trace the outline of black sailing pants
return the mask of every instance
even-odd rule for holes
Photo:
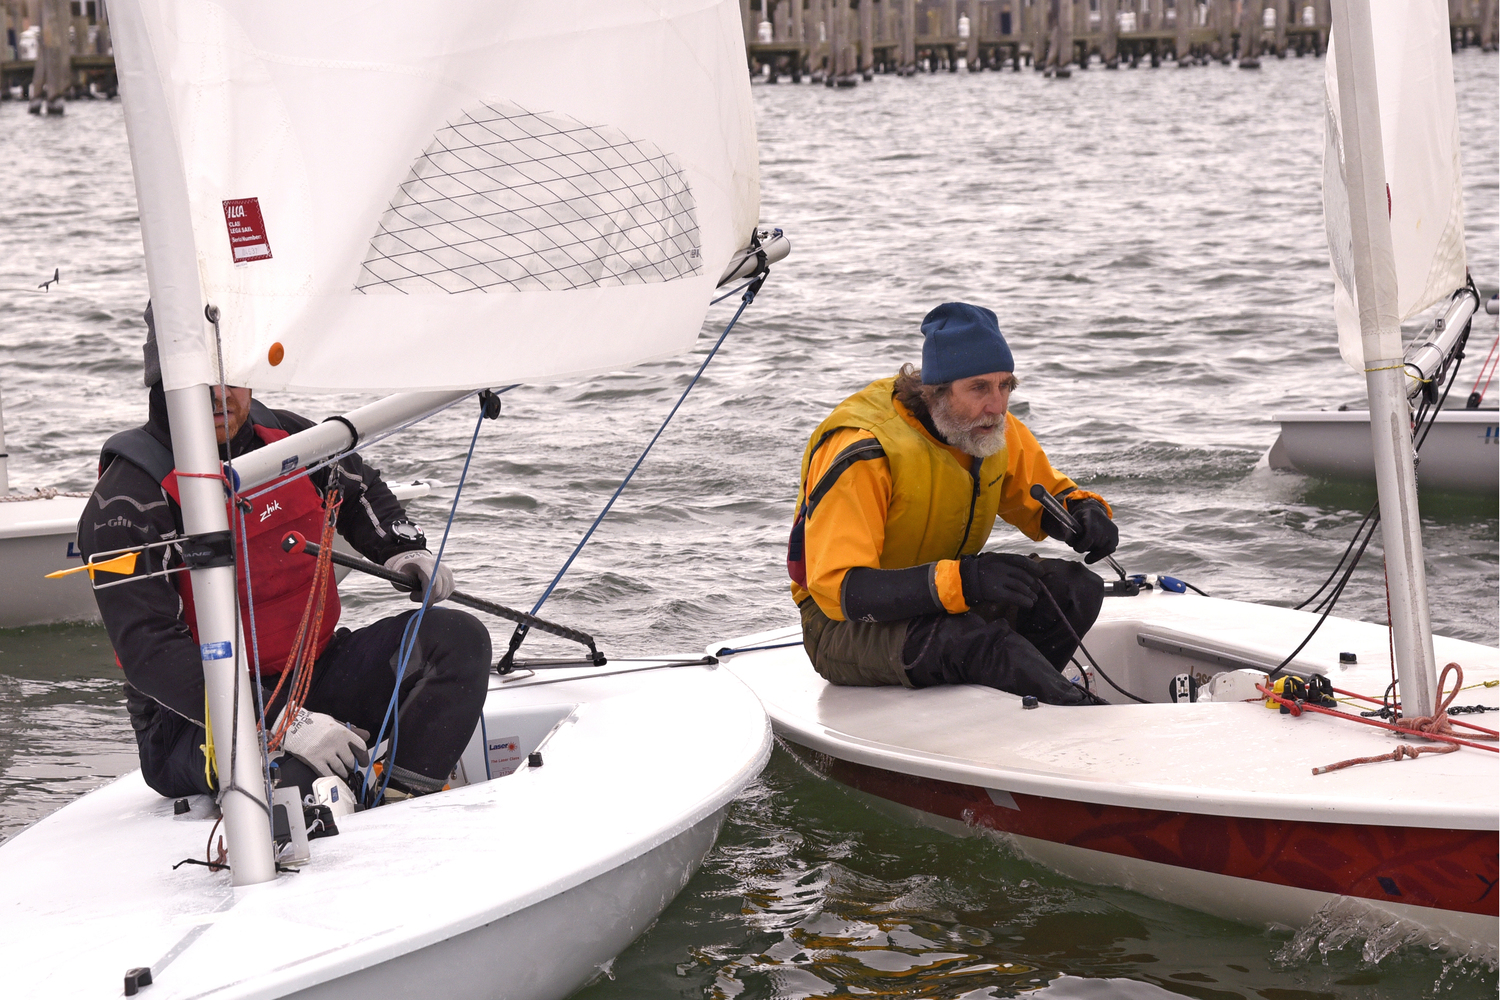
[[[485,699],[492,646],[487,629],[470,614],[436,606],[426,611],[402,679],[398,699],[399,730],[392,779],[414,791],[431,791],[442,786],[475,729]],[[379,731],[394,689],[402,634],[413,611],[379,621],[355,631],[340,628],[316,664],[304,707],[366,730],[374,740]],[[138,725],[136,734],[143,775],[149,786],[167,798],[212,793],[204,773],[203,729],[197,724],[151,703],[155,715]],[[289,760],[286,776],[302,785],[311,770]],[[285,699],[284,690],[267,709],[267,718],[274,723]],[[386,724],[386,737],[391,737],[391,723]]]
[[[1104,588],[1102,579],[1079,563],[1069,560],[1041,559],[1042,583],[1053,600],[1040,593],[1037,602],[1028,610],[982,605],[964,614],[925,616],[910,621],[902,651],[909,679],[914,687],[967,683],[980,684],[1021,695],[1033,695],[1048,704],[1083,704],[1089,701],[1082,689],[1063,678],[1060,672],[1077,649],[1078,639],[1093,625],[1103,604]]]

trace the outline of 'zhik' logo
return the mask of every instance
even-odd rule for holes
[[[273,500],[264,508],[259,517],[259,521],[263,523],[272,513],[281,509],[278,500]]]

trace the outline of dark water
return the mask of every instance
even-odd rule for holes
[[[781,561],[800,451],[812,426],[843,396],[919,354],[918,320],[934,303],[961,297],[996,309],[1024,382],[1016,406],[1059,468],[1113,500],[1122,529],[1121,560],[1133,569],[1174,573],[1217,595],[1292,604],[1322,581],[1374,491],[1256,469],[1278,408],[1334,405],[1362,397],[1363,381],[1337,359],[1321,212],[1321,61],[1288,59],[1253,74],[1220,67],[1083,73],[1064,83],[1013,73],[883,79],[848,92],[808,86],[757,87],[765,222],[785,226],[795,245],[547,609],[554,618],[592,629],[610,653],[685,648],[792,621]],[[985,840],[963,841],[895,825],[778,751],[763,779],[741,798],[702,874],[586,997],[1014,996],[1155,998],[1494,997],[1496,970],[1365,935],[1339,922],[1271,935],[1046,873]],[[119,103],[74,103],[63,120],[36,118],[0,103],[0,161],[12,165],[0,201],[0,371],[14,487],[87,488],[100,441],[143,416],[139,313],[147,294]],[[486,424],[448,550],[463,588],[520,605],[539,594],[689,378],[711,340],[697,354],[571,385],[516,389],[499,424]],[[0,631],[0,835],[10,834],[132,764],[133,748],[103,630],[77,626]],[[1434,621],[1440,632],[1497,642],[1497,499],[1425,493],[1422,501]],[[1471,268],[1482,285],[1500,279],[1500,152],[1496,57],[1468,50],[1457,55]],[[366,453],[391,479],[458,478],[474,417],[454,411]],[[1345,615],[1384,620],[1380,562],[1368,556],[1341,606]],[[358,581],[344,586],[348,624],[394,612],[389,591]],[[322,417],[353,400],[279,396],[270,401]],[[420,499],[412,510],[433,535],[447,516],[444,498]],[[1486,318],[1473,336],[1481,355],[1496,334]],[[34,287],[57,267],[63,282],[45,294]]]

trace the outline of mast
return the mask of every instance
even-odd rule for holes
[[[208,353],[196,247],[189,211],[187,182],[143,11],[136,2],[111,7],[115,41],[167,407],[186,533],[193,536],[230,530],[208,385],[216,379]],[[245,652],[237,626],[236,567],[231,563],[190,570],[219,785],[234,886],[270,881],[276,876],[269,810]]]
[[[1385,168],[1370,0],[1333,0],[1333,25],[1345,176],[1349,196],[1355,285],[1365,368],[1396,664],[1403,716],[1430,716],[1435,705],[1437,681],[1423,559],[1411,432],[1397,301],[1396,263],[1390,228],[1390,205]]]

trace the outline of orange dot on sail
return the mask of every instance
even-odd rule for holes
[[[284,357],[284,350],[283,345],[279,342],[274,342],[270,347],[268,351],[268,361],[271,366],[279,366]]]

